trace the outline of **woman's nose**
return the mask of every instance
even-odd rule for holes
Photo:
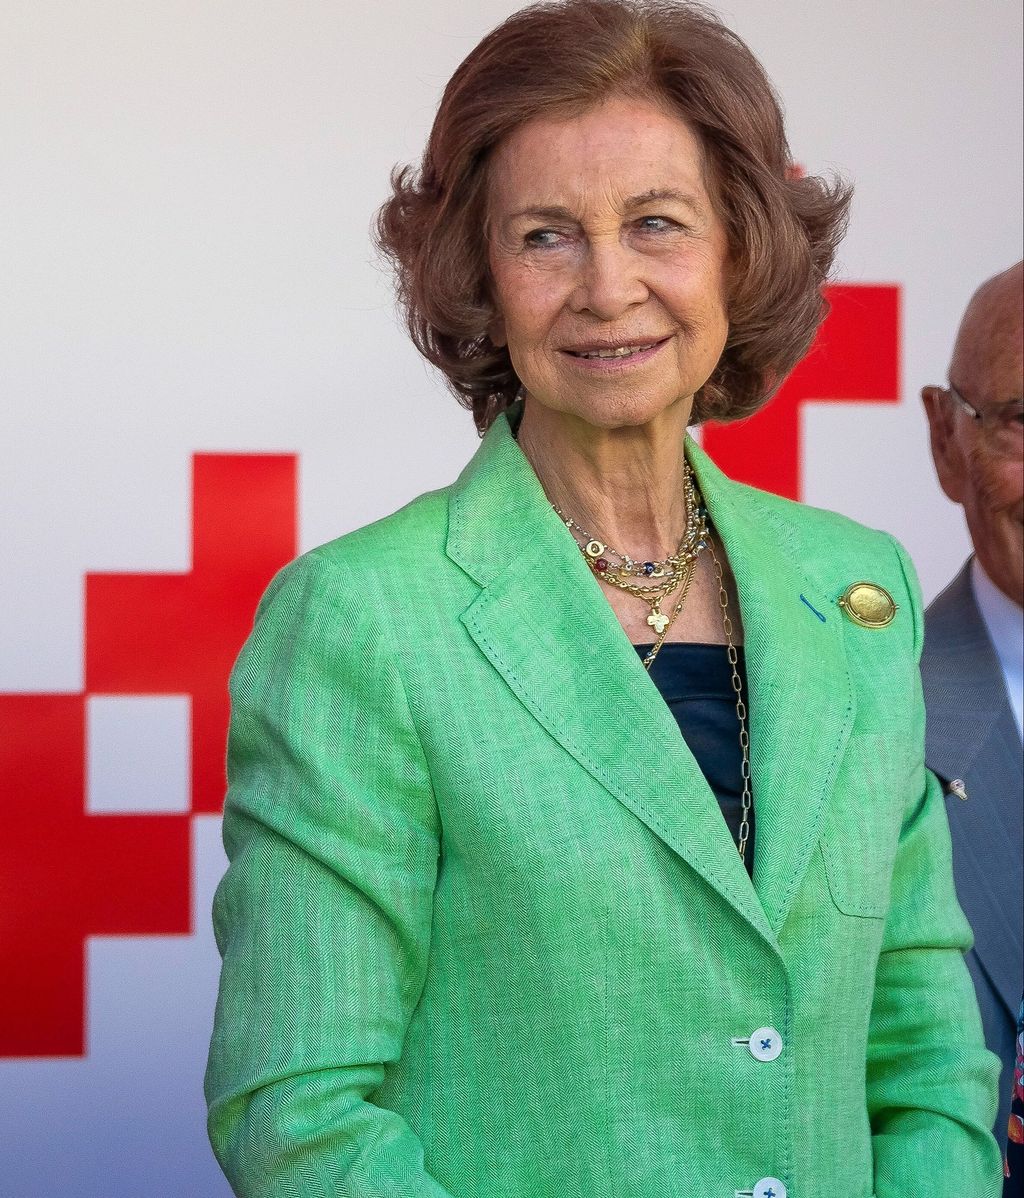
[[[630,308],[647,300],[649,293],[642,276],[642,257],[617,240],[600,243],[591,243],[579,268],[580,273],[569,303],[573,311],[581,313],[587,312],[604,321],[615,320]]]

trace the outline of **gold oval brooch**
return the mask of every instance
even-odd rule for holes
[[[890,594],[882,586],[864,580],[850,585],[839,599],[838,604],[847,616],[855,623],[863,627],[875,629],[884,627],[891,623],[899,608]]]

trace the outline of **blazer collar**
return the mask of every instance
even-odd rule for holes
[[[800,572],[789,528],[770,511],[766,496],[728,480],[692,442],[687,450],[708,509],[736,576],[745,635],[755,823],[755,890],[736,852],[714,796],[685,743],[674,720],[515,441],[505,416],[498,419],[451,492],[448,556],[480,584],[481,593],[461,618],[476,643],[535,718],[589,773],[651,829],[774,946],[816,841],[824,802],[853,719],[852,694],[834,602]],[[816,751],[805,751],[811,737]]]

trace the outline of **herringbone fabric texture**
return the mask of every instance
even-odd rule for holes
[[[700,485],[737,577],[746,643],[757,838],[754,883],[741,864],[717,804],[664,705],[501,417],[456,485],[300,559],[274,581],[234,673],[225,838],[231,864],[214,909],[224,968],[207,1082],[212,1143],[237,1192],[250,1198],[730,1198],[768,1176],[783,1180],[792,1198],[993,1198],[1000,1189],[998,1148],[987,1132],[995,1106],[994,1061],[983,1049],[976,1005],[962,957],[970,932],[952,894],[949,839],[940,791],[923,767],[919,597],[909,564],[889,537],[729,482],[691,446]],[[835,604],[847,584],[866,578],[887,587],[901,606],[895,623],[879,631],[853,626]],[[758,1061],[740,1041],[765,1025],[779,1030],[785,1047],[776,1061]]]

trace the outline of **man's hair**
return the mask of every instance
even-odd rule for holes
[[[821,291],[846,224],[851,189],[841,181],[798,176],[792,164],[779,102],[766,73],[743,41],[701,4],[663,0],[554,0],[525,7],[488,34],[460,65],[445,89],[418,173],[408,166],[392,173],[392,195],[377,213],[377,243],[396,270],[398,298],[415,345],[444,375],[460,402],[470,409],[481,433],[514,401],[521,387],[506,347],[492,343],[487,333],[496,317],[488,265],[487,216],[488,165],[495,146],[533,118],[579,114],[617,95],[650,99],[678,115],[697,135],[705,155],[708,188],[728,235],[728,340],[715,370],[695,397],[693,421],[743,419],[765,403],[810,345],[827,308]]]

